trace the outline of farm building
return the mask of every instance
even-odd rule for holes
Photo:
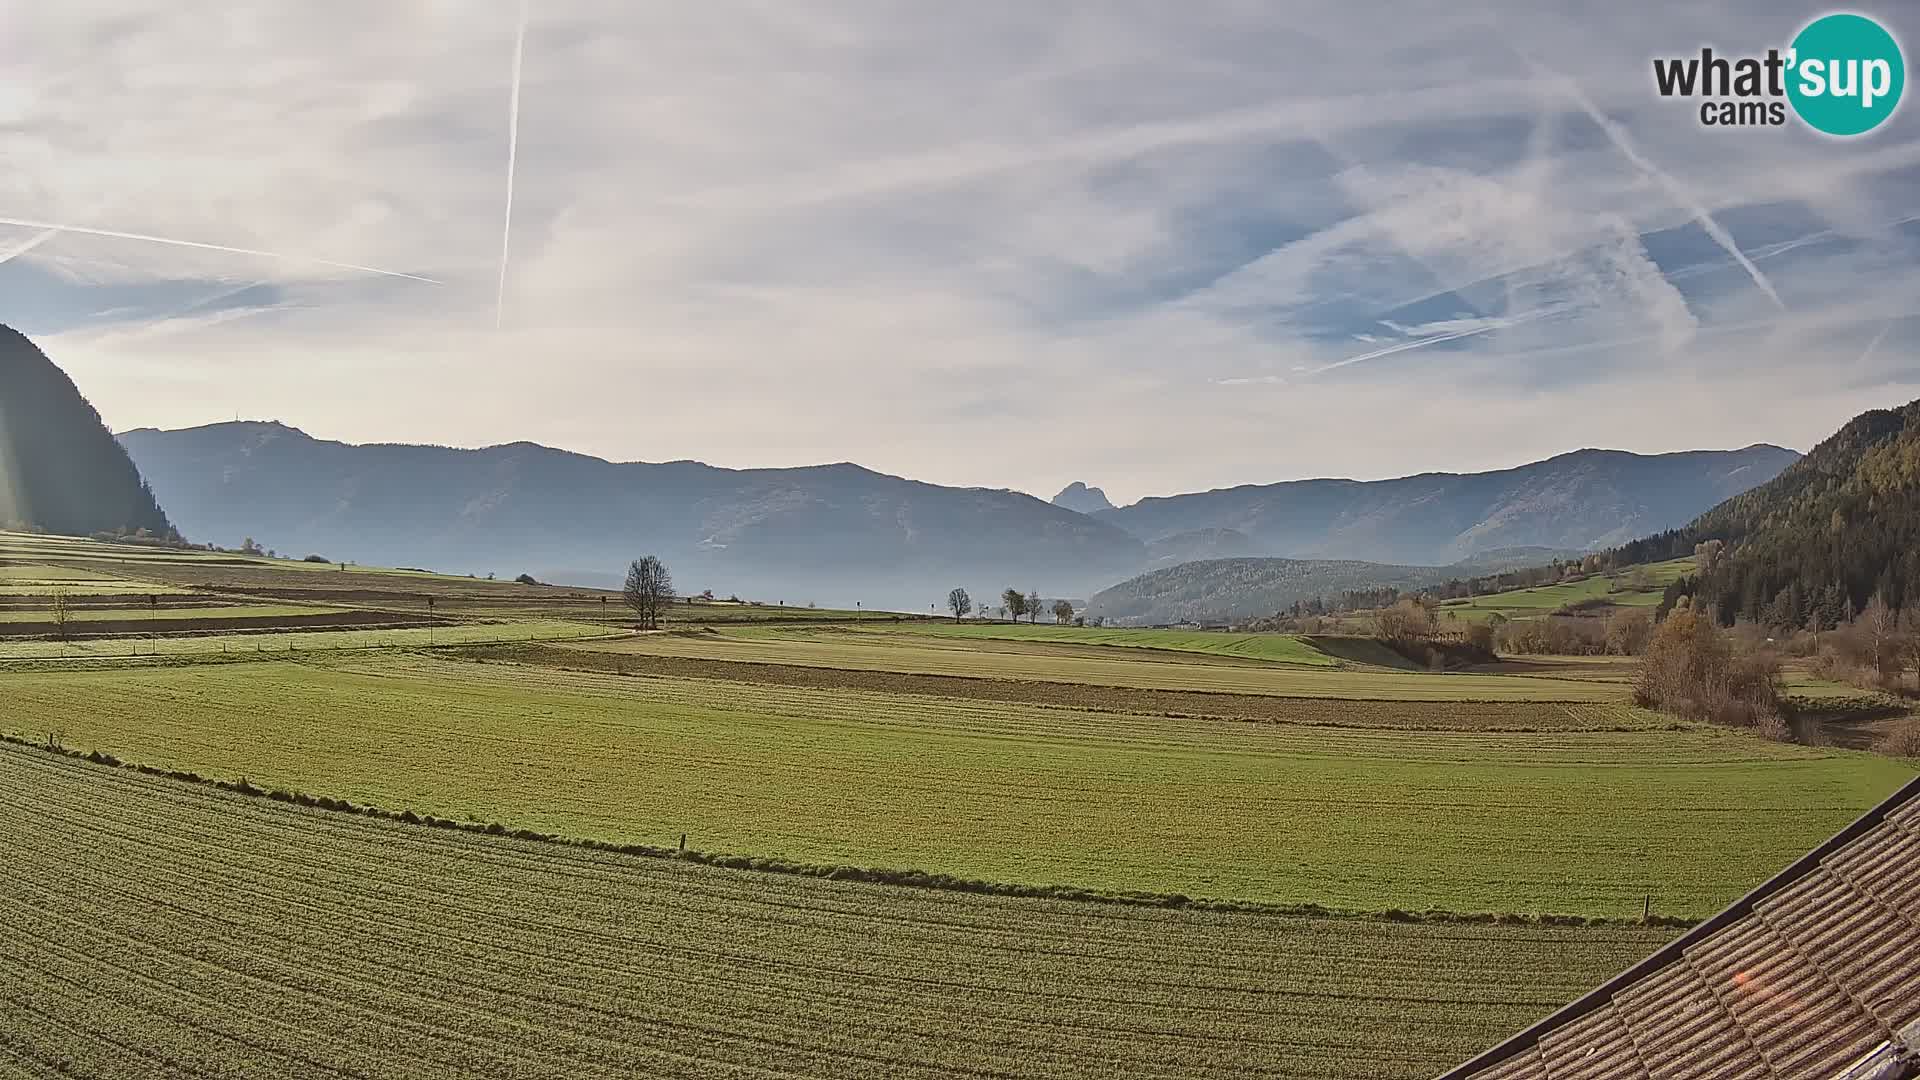
[[[1447,1073],[1440,1080],[1678,1080],[1901,1080],[1920,1076],[1920,779],[1916,779],[1852,825],[1712,919],[1707,920],[1638,965],[1536,1025]]]

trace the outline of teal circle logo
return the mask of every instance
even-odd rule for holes
[[[1899,45],[1890,32],[1870,18],[1849,12],[1823,16],[1804,27],[1790,45],[1788,97],[1796,113],[1810,126],[1828,135],[1851,136],[1866,133],[1885,121],[1897,108],[1904,86],[1904,61]]]

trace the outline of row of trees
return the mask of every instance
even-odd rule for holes
[[[1002,594],[1001,615],[1016,620],[1026,616],[1030,622],[1035,622],[1044,604],[1036,589],[1024,595],[1018,589],[1008,588]],[[947,600],[948,609],[956,620],[966,617],[975,610],[971,596],[966,589],[957,587],[950,591]],[[1074,622],[1075,610],[1071,602],[1060,598],[1052,603],[1051,610],[1057,625]],[[989,609],[981,608],[984,617]]]

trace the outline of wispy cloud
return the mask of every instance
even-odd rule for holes
[[[1691,6],[1492,0],[1492,22],[1459,5],[1398,5],[1389,19],[1353,3],[1134,5],[1086,17],[1057,7],[554,0],[478,18],[463,4],[305,5],[214,20],[130,0],[39,7],[11,33],[0,125],[0,211],[23,223],[0,262],[0,320],[30,323],[116,426],[199,423],[246,407],[334,437],[471,444],[527,438],[617,457],[773,465],[849,459],[935,481],[1048,491],[1082,478],[1118,497],[1319,473],[1363,476],[1507,464],[1578,445],[1809,444],[1858,407],[1914,396],[1910,308],[1920,281],[1912,186],[1920,176],[1920,111],[1902,110],[1883,132],[1837,144],[1789,127],[1711,132],[1652,90],[1646,60],[1748,33],[1761,48],[1805,20],[1788,0],[1710,0]],[[1352,417],[1471,406],[1475,424],[1353,440]],[[668,408],[633,423],[633,388],[640,379]],[[548,407],[528,408],[529,357]],[[191,303],[257,279],[269,289]]]

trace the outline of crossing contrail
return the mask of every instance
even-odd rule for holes
[[[1509,41],[1508,46],[1538,74],[1547,75],[1563,88],[1585,114],[1599,127],[1616,149],[1644,175],[1660,186],[1672,201],[1688,213],[1710,238],[1736,261],[1760,290],[1782,311],[1789,310],[1771,282],[1737,245],[1730,233],[1715,220],[1705,207],[1680,185],[1678,181],[1647,158],[1634,146],[1624,129],[1601,110],[1574,79],[1560,72],[1548,69]]]
[[[24,241],[8,248],[0,249],[0,265],[28,253],[57,235],[60,230],[48,228],[42,231]]]
[[[505,293],[509,263],[514,185],[517,155],[518,126],[525,38],[529,19],[529,0],[522,0],[514,48],[511,73],[506,190],[502,246],[496,307],[496,331],[503,325]]]
[[[57,223],[0,217],[0,224],[45,230],[50,233],[70,233],[261,257],[290,262],[300,262],[346,270],[418,281],[431,284],[443,284],[437,279],[401,272],[307,256],[134,233]]]
[[[1493,322],[1468,329],[1394,344],[1312,368],[1304,374],[1310,377],[1353,364],[1423,347],[1478,335],[1513,325],[1513,320],[1498,320]]]

